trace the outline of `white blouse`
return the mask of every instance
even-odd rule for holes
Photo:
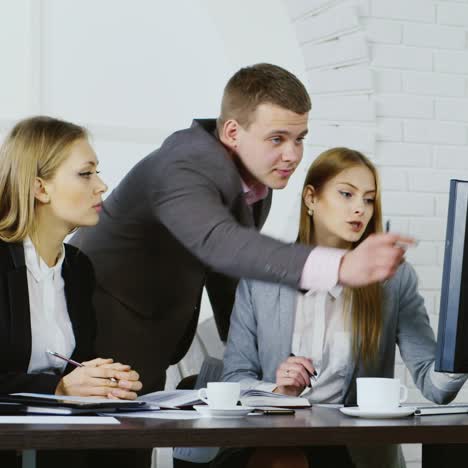
[[[323,291],[298,295],[292,344],[292,352],[297,356],[303,356],[311,359],[318,375],[316,380],[311,379],[311,388],[306,388],[302,395],[312,403],[316,402],[325,403],[338,403],[340,400],[349,363],[352,362],[351,323],[351,316],[344,313],[344,295],[342,286],[336,286],[329,291]]]
[[[305,294],[297,293],[297,299],[291,352],[295,355],[311,358],[318,374],[316,380],[311,380],[312,389],[306,388],[301,395],[305,397],[312,403],[340,403],[345,378],[349,365],[352,360],[351,325],[351,317],[344,313],[343,288],[339,285],[334,287],[329,291],[318,291]],[[261,390],[272,391],[277,384],[263,381],[253,386]]]
[[[28,238],[23,242],[26,261],[30,312],[32,345],[28,373],[62,373],[68,363],[46,353],[48,349],[68,357],[72,356],[75,346],[75,339],[67,307],[65,295],[65,284],[61,272],[65,254],[63,246],[61,255],[55,266],[49,267],[38,254],[31,240]]]

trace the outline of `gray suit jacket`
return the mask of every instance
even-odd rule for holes
[[[342,393],[342,402],[346,404],[356,404],[356,377],[394,377],[395,348],[397,343],[401,355],[416,385],[427,399],[437,403],[449,403],[464,383],[465,379],[447,380],[436,386],[430,378],[430,370],[435,358],[436,341],[424,305],[423,299],[417,289],[417,277],[415,271],[407,262],[400,266],[395,276],[384,284],[384,323],[377,358],[373,366],[367,369],[358,358],[348,368]],[[241,281],[238,288],[224,359],[223,381],[258,381],[275,382],[277,366],[288,357],[291,351],[297,292],[289,287],[256,281]]]
[[[245,202],[239,173],[233,159],[215,135],[215,120],[195,120],[190,128],[175,133],[167,138],[161,147],[139,162],[126,176],[105,201],[98,226],[79,230],[71,242],[85,252],[94,264],[98,286],[96,308],[98,319],[97,351],[131,362],[142,374],[143,382],[149,383],[155,374],[162,374],[169,364],[177,362],[183,357],[191,343],[197,323],[202,288],[206,284],[221,337],[226,340],[237,281],[239,276],[283,283],[294,287],[298,286],[303,266],[311,250],[308,246],[284,243],[260,234],[258,230],[266,219],[271,203],[271,195],[251,208]],[[160,380],[144,387],[146,391],[154,390],[162,384]],[[142,351],[132,355],[131,347]]]

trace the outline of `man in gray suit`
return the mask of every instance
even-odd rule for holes
[[[98,325],[97,348],[98,355],[111,355],[132,365],[140,374],[146,393],[164,388],[166,368],[183,357],[191,344],[196,329],[203,286],[207,288],[221,340],[226,340],[237,279],[243,277],[286,284],[298,288],[310,289],[326,288],[338,282],[352,286],[362,285],[387,278],[395,272],[404,252],[394,244],[401,238],[391,234],[381,234],[368,239],[350,253],[282,242],[258,233],[270,210],[272,189],[283,189],[301,160],[311,104],[306,89],[296,77],[282,68],[266,63],[240,69],[229,81],[224,92],[220,118],[194,121],[190,128],[179,131],[168,137],[160,147],[137,164],[104,202],[100,222],[96,227],[81,229],[71,242],[90,256],[96,270],[97,286],[95,301]]]

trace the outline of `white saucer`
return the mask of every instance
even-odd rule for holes
[[[369,410],[363,410],[358,407],[343,407],[339,409],[343,413],[349,416],[365,418],[373,419],[394,418],[399,418],[408,416],[414,414],[416,407],[399,407],[392,410],[375,411]]]
[[[238,418],[246,416],[249,413],[254,410],[254,408],[243,406],[238,406],[230,408],[220,409],[213,409],[206,405],[195,405],[192,407],[204,417],[221,418]]]

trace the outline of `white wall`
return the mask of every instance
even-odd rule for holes
[[[188,126],[194,117],[217,116],[223,87],[230,75],[243,65],[264,61],[276,62],[305,78],[303,59],[285,8],[280,0],[238,1],[234,4],[212,0],[180,0],[169,2],[158,0],[102,0],[98,2],[90,0],[0,0],[0,55],[2,59],[2,73],[0,77],[0,124],[3,129],[11,124],[14,119],[36,113],[44,113],[83,123],[91,127],[99,154],[104,176],[112,187],[133,164],[162,141],[171,131]]]

